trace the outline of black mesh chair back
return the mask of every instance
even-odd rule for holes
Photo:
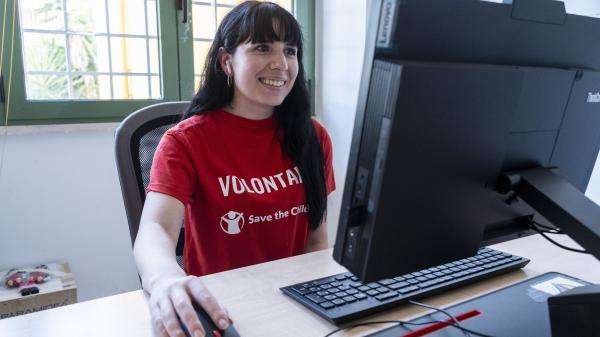
[[[130,233],[132,245],[135,241],[138,231],[142,210],[146,195],[146,188],[149,182],[150,172],[155,150],[164,133],[175,124],[180,121],[182,114],[190,102],[168,102],[153,105],[143,108],[129,115],[116,129],[115,153],[118,172]],[[177,244],[176,253],[179,264],[183,266],[182,256],[183,252],[183,226]]]

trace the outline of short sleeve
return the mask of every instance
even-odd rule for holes
[[[335,179],[334,175],[333,166],[333,155],[332,142],[330,137],[326,129],[317,121],[313,120],[318,139],[321,144],[323,152],[324,162],[324,172],[326,184],[326,190],[327,196],[336,189]]]
[[[191,202],[194,184],[197,177],[192,160],[185,146],[180,134],[173,132],[167,132],[162,138],[155,152],[151,168],[149,184],[147,188],[147,192],[153,191],[167,194],[177,199],[185,205]]]

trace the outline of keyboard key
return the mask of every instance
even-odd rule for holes
[[[319,304],[319,305],[325,309],[329,309],[334,307],[335,306],[332,302],[326,301],[327,302],[323,302]]]
[[[362,287],[363,285],[363,283],[359,282],[352,282],[347,285],[354,288]]]
[[[349,303],[351,302],[358,301],[356,300],[358,299],[353,296],[350,295],[345,297],[344,296],[343,300]]]
[[[317,292],[321,290],[323,290],[319,287],[313,287],[309,289],[311,292]]]
[[[389,291],[388,288],[384,287],[380,287],[375,290],[379,291],[377,292],[384,293]]]
[[[347,279],[347,276],[343,274],[341,275],[339,275],[335,277],[335,280],[340,281]]]
[[[334,294],[336,295],[336,296],[340,298],[344,297],[348,295],[349,294],[343,291],[341,291]]]
[[[329,292],[327,291],[322,291],[315,293],[319,296],[325,296],[329,294]]]
[[[362,286],[357,289],[359,290],[365,292],[370,290],[371,288],[367,286]]]
[[[419,277],[423,275],[421,272],[414,272],[410,274],[413,275],[415,277]]]
[[[305,297],[312,301],[318,304],[325,302],[325,299],[322,297],[315,294],[309,294]]]
[[[355,295],[354,294],[358,293],[358,290],[354,289],[350,289],[345,292],[351,295]]]
[[[375,296],[379,294],[380,293],[376,290],[372,289],[366,292],[366,293],[371,296]]]
[[[410,285],[408,282],[399,282],[388,286],[389,289],[395,290],[406,287]]]
[[[406,287],[404,288],[398,289],[398,292],[402,294],[405,294],[419,290],[419,288],[413,285],[413,286]]]
[[[337,299],[330,301],[337,306],[340,306],[346,304],[346,302],[342,299]]]
[[[396,292],[389,292],[387,293],[386,293],[378,295],[375,297],[376,299],[381,301],[398,296],[398,293]]]
[[[429,279],[423,276],[419,276],[421,277],[416,277],[416,280],[423,282],[428,280]]]
[[[327,284],[334,280],[335,279],[331,277],[327,277],[329,278],[326,278],[313,282],[315,286],[321,286],[325,284]]]
[[[342,283],[335,281],[333,282],[331,282],[330,285],[334,287],[337,287],[342,285]]]
[[[371,289],[375,289],[381,286],[376,282],[372,282],[365,285]]]
[[[362,300],[368,298],[368,296],[363,293],[358,293],[354,295],[353,296],[359,300]]]
[[[349,289],[350,289],[350,287],[346,285],[343,285],[336,288],[341,291],[345,291]]]
[[[337,296],[333,295],[327,295],[323,297],[328,301],[329,301],[333,300],[337,298]]]
[[[386,286],[388,285],[396,282],[396,280],[392,279],[385,279],[377,282],[380,284]]]
[[[407,280],[403,277],[401,276],[399,277],[395,277],[394,280],[400,282]]]
[[[308,289],[303,287],[297,288],[293,288],[295,287],[291,288],[296,292],[302,295],[310,294],[312,292]]]

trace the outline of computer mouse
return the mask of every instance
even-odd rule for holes
[[[201,323],[206,333],[205,337],[240,337],[239,333],[235,329],[232,325],[228,325],[230,326],[225,330],[220,330],[217,326],[212,320],[208,314],[203,309],[199,308],[195,308],[196,312]],[[186,336],[187,337],[192,337],[187,328],[180,320],[180,324]]]

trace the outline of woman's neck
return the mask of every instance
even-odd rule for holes
[[[226,106],[223,109],[228,112],[235,115],[248,119],[256,120],[260,120],[265,119],[271,117],[274,111],[274,107],[263,105],[253,103],[234,96],[234,99]]]

